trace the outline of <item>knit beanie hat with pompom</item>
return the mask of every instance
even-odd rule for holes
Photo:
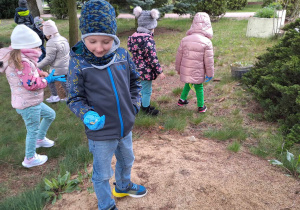
[[[133,12],[135,16],[138,20],[138,26],[137,31],[139,32],[150,33],[150,30],[156,28],[157,26],[157,20],[159,17],[159,12],[157,9],[153,9],[150,11],[146,10],[142,10],[142,8],[138,6],[134,8]]]

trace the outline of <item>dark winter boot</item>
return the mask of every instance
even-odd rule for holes
[[[148,115],[150,115],[154,116],[158,115],[159,111],[154,108],[156,107],[149,107],[151,106],[145,107],[141,106],[141,110]]]

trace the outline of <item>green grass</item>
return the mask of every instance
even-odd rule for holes
[[[262,8],[260,4],[253,4],[249,5],[245,5],[247,6],[241,10],[227,10],[227,12],[255,12],[260,9]]]
[[[231,139],[241,140],[245,140],[247,137],[247,133],[245,130],[245,129],[238,125],[234,125],[236,126],[225,126],[224,128],[216,129],[209,129],[203,133],[205,137],[219,140],[223,141]]]
[[[174,89],[173,88],[172,93],[176,96],[180,96],[181,92],[182,94],[183,88],[181,87],[179,87]]]
[[[241,144],[237,141],[232,142],[230,145],[228,145],[227,149],[231,151],[236,153],[237,152],[240,150]]]

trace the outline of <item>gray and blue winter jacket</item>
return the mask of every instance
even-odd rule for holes
[[[30,12],[26,7],[19,7],[15,9],[15,11],[14,20],[16,24],[24,24],[29,27],[32,28],[34,23],[34,21],[33,17]]]
[[[70,56],[71,56],[69,65],[68,80],[69,91],[67,103],[71,111],[75,113],[82,120],[84,119],[84,115],[89,111],[96,111],[100,116],[104,115],[106,116],[104,128],[97,130],[91,130],[85,127],[87,138],[93,140],[109,140],[120,139],[124,137],[132,130],[135,120],[135,116],[139,111],[141,103],[141,87],[140,83],[141,79],[129,54],[124,48],[117,48],[115,58],[111,65],[100,68],[87,62],[82,56],[83,42],[79,42],[71,49]]]

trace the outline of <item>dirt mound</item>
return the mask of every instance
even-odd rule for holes
[[[143,139],[134,140],[134,149],[136,158],[132,172],[132,181],[146,186],[149,192],[145,197],[138,199],[128,197],[116,199],[117,206],[120,210],[133,209],[202,209],[231,209],[300,209],[300,182],[291,177],[287,177],[280,169],[271,165],[267,161],[254,156],[243,150],[237,153],[233,153],[227,150],[225,144],[210,140],[170,135],[158,135]],[[66,194],[55,205],[51,205],[45,208],[53,210],[61,209],[68,210],[78,210],[97,209],[97,201],[95,193],[89,194],[85,188],[79,193]],[[110,180],[113,182],[114,178]]]

